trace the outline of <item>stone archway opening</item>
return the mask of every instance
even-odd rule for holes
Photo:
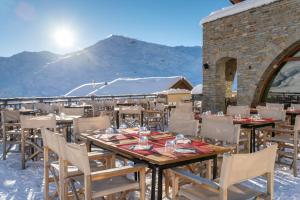
[[[237,59],[229,57],[225,57],[218,60],[216,64],[217,68],[216,76],[219,81],[218,93],[221,93],[220,97],[223,98],[223,102],[224,102],[219,109],[225,111],[226,106],[230,104],[236,104],[236,94],[233,90],[233,86],[236,81],[237,77],[236,75],[237,69]]]
[[[275,101],[272,95],[286,96],[284,94],[295,94],[300,93],[300,84],[292,83],[293,79],[293,74],[294,76],[296,72],[300,77],[300,41],[298,41],[286,49],[279,55],[278,55],[265,71],[262,76],[259,82],[252,102],[252,106],[256,106],[264,103],[268,101]],[[284,99],[281,100],[284,101]]]

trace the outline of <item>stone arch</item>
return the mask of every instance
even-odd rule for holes
[[[252,102],[251,106],[256,106],[260,104],[265,102],[266,97],[268,93],[272,83],[274,79],[280,71],[284,65],[288,62],[289,58],[296,54],[296,53],[300,51],[300,40],[298,40],[287,48],[282,51],[272,62],[266,69],[262,75],[257,85]]]
[[[237,70],[237,59],[232,57],[223,57],[216,62],[216,77],[218,81],[219,79],[219,85],[218,89],[219,97],[222,103],[219,107],[218,109],[220,110],[224,110],[226,106],[226,99],[228,99],[232,97],[232,87],[233,83]]]

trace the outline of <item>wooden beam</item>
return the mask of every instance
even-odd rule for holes
[[[300,61],[300,57],[287,57],[289,58],[285,58],[284,61],[285,62],[296,61]]]

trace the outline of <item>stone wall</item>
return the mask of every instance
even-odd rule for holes
[[[203,45],[203,63],[209,63],[209,69],[203,69],[203,106],[204,110],[211,110],[213,111],[224,110],[225,106],[226,82],[226,76],[219,72],[224,71],[225,62],[229,60],[236,59],[237,65],[238,89],[237,101],[239,105],[250,105],[259,103],[263,87],[271,71],[276,68],[273,61],[277,59],[286,51],[300,41],[300,0],[280,0],[267,5],[252,9],[230,16],[222,18],[203,24],[203,36],[204,40]]]

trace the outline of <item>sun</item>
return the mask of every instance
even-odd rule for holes
[[[70,29],[66,27],[59,27],[61,28],[57,28],[54,32],[54,39],[57,45],[61,48],[70,48],[74,46],[74,40],[75,40],[74,36],[74,32]]]

